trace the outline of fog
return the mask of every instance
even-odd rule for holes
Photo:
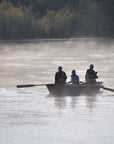
[[[58,66],[62,66],[64,71],[68,74],[68,79],[70,79],[71,72],[74,68],[76,70],[78,75],[79,75],[81,80],[84,81],[85,75],[85,73],[91,63],[95,65],[95,69],[98,73],[100,79],[103,80],[108,77],[108,78],[112,78],[113,77],[114,65],[113,56],[114,58],[114,41],[109,39],[72,39],[54,40],[56,39],[49,41],[51,40],[43,41],[44,40],[36,41],[26,41],[10,42],[2,43],[0,46],[0,57],[1,73],[2,77],[1,81],[8,84],[17,83],[21,83],[23,80],[23,83],[27,83],[32,82],[40,83],[44,82],[49,83],[54,81],[54,75],[58,68]],[[43,75],[42,81],[38,81],[38,77],[41,77],[38,74],[42,73]],[[112,87],[112,82],[107,83],[107,81],[104,82]],[[10,78],[7,73],[11,74]],[[27,78],[25,77],[29,77],[29,79]],[[111,74],[109,73],[112,72]]]

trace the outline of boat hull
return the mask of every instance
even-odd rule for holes
[[[77,85],[69,84],[64,85],[52,84],[47,84],[46,86],[48,90],[51,95],[69,95],[73,96],[82,95],[84,94],[91,95],[99,92],[101,87],[103,86],[103,83],[101,82],[97,82],[97,83],[93,85],[87,84],[81,84]]]

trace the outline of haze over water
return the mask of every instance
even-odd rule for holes
[[[53,83],[55,74],[58,68],[58,66],[62,66],[68,77],[67,81],[71,80],[70,79],[71,72],[74,68],[82,81],[84,81],[85,73],[91,63],[95,65],[95,69],[98,73],[99,78],[98,81],[103,81],[105,86],[114,89],[114,43],[113,39],[68,39],[60,40],[54,39],[56,40],[51,40],[17,41],[19,42],[11,41],[2,41],[0,44],[0,144],[114,144],[114,93],[109,91],[101,90],[100,93],[93,96],[81,95],[83,96],[59,96],[61,97],[54,96],[50,96],[48,91],[45,86],[33,87],[29,88],[17,89],[15,85],[24,84],[38,84]]]

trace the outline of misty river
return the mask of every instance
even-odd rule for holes
[[[100,93],[93,96],[81,95],[83,96],[51,96],[45,86],[39,86],[27,88],[17,89],[15,85],[24,84],[41,84],[54,83],[55,72],[58,70],[58,66],[62,66],[68,77],[67,81],[70,81],[71,71],[75,69],[80,78],[81,81],[85,81],[85,74],[90,64],[94,64],[94,68],[98,73],[99,81],[103,81],[105,86],[114,89],[114,39],[105,39],[101,38],[97,39],[91,39],[83,38],[81,39],[64,39],[42,40],[38,40],[6,41],[1,41],[0,44],[0,144],[114,144],[114,93],[106,90],[101,89]]]

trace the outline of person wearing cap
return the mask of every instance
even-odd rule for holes
[[[67,77],[65,72],[63,70],[62,72],[62,67],[60,65],[58,68],[58,72],[56,72],[55,77],[55,84],[66,84],[66,81]]]
[[[93,84],[97,83],[96,82],[97,77],[98,78],[97,74],[98,73],[93,70],[94,69],[94,65],[92,64],[90,64],[90,67],[87,71],[85,77],[86,83]]]
[[[72,70],[71,81],[72,84],[79,84],[79,76],[77,75],[75,70]]]

